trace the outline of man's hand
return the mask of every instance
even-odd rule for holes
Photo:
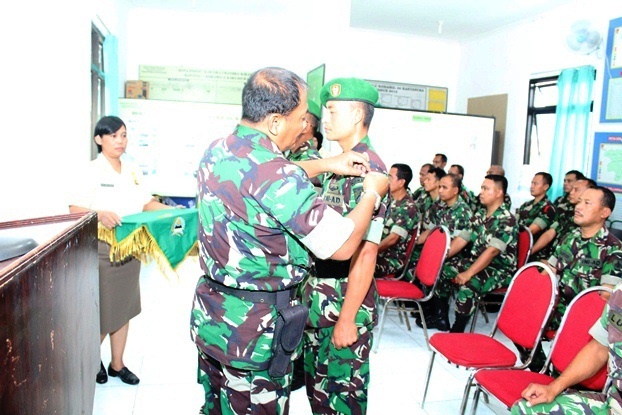
[[[459,285],[463,285],[467,283],[472,277],[466,272],[460,272],[462,273],[458,273],[456,276],[452,281],[457,284]]]
[[[543,403],[549,403],[553,401],[557,395],[553,389],[548,385],[534,384],[532,383],[523,391],[521,395],[527,402],[527,406],[532,406]]]
[[[369,160],[367,155],[352,151],[348,151],[336,156],[326,159],[331,161],[330,166],[330,171],[338,175],[351,176],[365,176],[370,170]]]
[[[366,177],[363,182],[363,189],[367,189],[374,190],[378,193],[381,198],[384,198],[388,190],[389,186],[388,176],[382,173],[378,172],[370,172],[364,176]]]
[[[98,218],[104,227],[111,229],[121,224],[121,218],[116,213],[109,211],[98,211]]]
[[[336,348],[339,349],[345,348],[350,346],[358,340],[358,330],[356,324],[353,322],[345,322],[339,319],[335,325],[331,341]]]

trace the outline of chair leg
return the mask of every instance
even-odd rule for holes
[[[432,368],[434,363],[436,352],[432,351],[430,358],[426,376],[425,384],[420,407],[423,409],[427,395],[430,380]]]
[[[429,343],[429,338],[426,321],[421,305],[418,301],[417,306],[419,310],[421,318],[422,328],[426,342],[427,349],[431,351],[431,349]]]
[[[396,307],[400,324],[402,324],[404,323],[402,315],[402,309],[403,309],[401,300],[396,302]]]
[[[473,403],[471,409],[471,415],[475,415],[477,410],[477,407],[479,402],[479,398],[481,391],[480,387],[477,385],[476,384],[476,389],[474,393],[473,399]]]
[[[408,312],[402,301],[401,304],[401,312],[403,312],[404,318],[407,328],[408,331],[411,331],[411,326],[409,320]]]
[[[471,371],[464,391],[459,413],[460,415],[464,415],[465,413],[469,395],[470,389],[473,385],[473,380],[475,373],[475,371]]]
[[[472,322],[470,328],[470,332],[473,333],[475,329],[478,316],[479,312],[479,303],[478,305],[475,309],[473,316]]]
[[[391,300],[387,300],[384,305],[382,310],[382,314],[380,318],[380,322],[378,334],[377,339],[374,339],[374,345],[373,350],[376,354],[377,353],[380,341],[383,328],[384,324],[386,318],[387,308]]]

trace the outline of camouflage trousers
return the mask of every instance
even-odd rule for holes
[[[391,274],[397,274],[402,268],[402,262],[395,258],[389,258],[383,257],[380,253],[376,260],[376,264],[374,276],[376,277],[380,277]]]
[[[471,265],[472,261],[463,259],[456,262],[452,262],[446,263],[443,267],[441,279],[446,283],[452,284],[453,289],[457,289],[455,308],[456,313],[471,316],[475,310],[475,301],[476,297],[481,296],[501,287],[505,281],[507,275],[495,269],[488,267],[476,274],[465,285],[459,285],[450,281],[455,278],[459,272],[466,270]]]
[[[514,404],[511,409],[511,414],[516,415],[531,415],[540,414],[563,415],[568,414],[595,415],[622,414],[622,407],[619,401],[614,399],[613,395],[596,392],[582,392],[573,391],[559,395],[553,402],[546,404],[539,404],[532,407],[528,407],[525,400],[521,400]]]
[[[354,415],[365,415],[367,410],[368,386],[370,377],[369,364],[369,355],[372,345],[372,329],[367,327],[359,327],[359,339],[348,348],[336,349],[331,341],[333,331],[333,327],[327,328],[315,328],[306,330],[304,340],[304,359],[306,391],[314,415],[331,415],[335,414]]]
[[[221,364],[211,357],[199,350],[198,383],[203,385],[205,393],[205,403],[201,413],[213,415],[287,415],[289,411],[289,392],[291,380],[291,372],[281,378],[273,378],[269,376],[268,371],[247,371],[235,369]]]

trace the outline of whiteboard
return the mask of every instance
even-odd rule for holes
[[[156,100],[120,99],[119,116],[126,123],[128,131],[128,144],[125,156],[137,162],[143,171],[145,185],[152,194],[175,197],[195,197],[197,192],[196,171],[206,148],[213,140],[230,135],[241,118],[241,105]],[[445,153],[448,158],[447,170],[451,164],[461,164],[465,169],[464,185],[477,193],[491,161],[495,118],[458,114],[436,113],[422,111],[376,108],[369,132],[372,144],[389,169],[393,163],[405,163],[411,166],[414,174],[411,189],[419,188],[418,173],[421,165],[431,161],[436,153]],[[331,151],[336,144],[324,141]]]
[[[446,172],[452,164],[460,164],[465,168],[464,185],[478,194],[484,177],[491,164],[495,122],[495,118],[451,113],[436,113],[421,111],[376,108],[368,133],[372,144],[388,168],[395,163],[406,163],[412,168],[414,176],[410,186],[413,190],[419,187],[418,173],[422,164],[431,163],[436,153],[444,153],[448,159]]]

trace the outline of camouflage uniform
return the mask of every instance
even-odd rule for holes
[[[416,202],[418,208],[421,215],[421,231],[432,229],[434,226],[433,220],[436,216],[436,213],[439,208],[440,198],[434,200],[427,192],[423,192]],[[414,267],[418,261],[423,245],[416,245],[413,252],[410,263],[410,267]]]
[[[328,243],[312,232],[318,225],[333,228],[343,243],[352,232],[352,223],[348,228],[343,219],[321,202],[303,170],[285,159],[276,145],[264,133],[239,124],[233,134],[210,145],[201,161],[198,174],[200,223],[198,234],[201,267],[205,274],[197,283],[191,318],[191,336],[199,351],[198,381],[203,384],[205,391],[205,414],[279,414],[287,412],[291,372],[281,378],[270,378],[267,369],[272,355],[271,346],[277,313],[274,304],[253,302],[211,287],[209,280],[237,290],[274,292],[294,288],[303,280],[310,266],[308,247],[323,257],[331,255],[330,251],[317,251]]]
[[[512,415],[524,415],[547,414],[555,415],[574,414],[622,414],[622,352],[622,333],[620,323],[622,315],[622,286],[617,286],[604,309],[601,317],[593,326],[590,331],[593,338],[609,350],[608,369],[609,376],[613,379],[610,387],[606,393],[568,390],[570,391],[558,395],[553,402],[545,404],[539,404],[529,408],[524,400],[517,401],[511,409]]]
[[[449,264],[443,267],[443,279],[448,280],[454,279],[458,273],[464,271],[489,247],[495,247],[501,251],[485,269],[471,278],[466,284],[457,286],[458,290],[455,306],[456,312],[463,315],[471,315],[474,311],[474,298],[476,294],[481,295],[508,284],[516,270],[517,260],[517,238],[518,230],[515,217],[507,210],[504,203],[487,219],[485,211],[480,210],[474,214],[471,238],[472,246],[469,254],[455,265]]]
[[[534,199],[523,204],[516,210],[516,217],[518,221],[518,225],[528,227],[533,224],[538,226],[542,229],[537,233],[532,235],[535,243],[541,234],[553,223],[556,213],[555,208],[546,195],[540,200],[537,204]]]
[[[574,222],[574,205],[570,204],[570,203],[565,196],[560,196],[554,203],[556,211],[555,218],[549,228],[555,230],[555,237],[551,242],[538,252],[529,258],[535,261],[547,260],[554,252],[556,246],[566,234],[576,228],[577,226]]]
[[[400,239],[393,245],[386,250],[380,253],[377,258],[375,275],[380,276],[398,273],[404,266],[404,260],[406,253],[406,249],[412,231],[419,221],[419,212],[412,197],[408,193],[404,198],[398,201],[393,199],[390,204],[384,223],[382,238],[384,239],[392,233],[399,235]]]
[[[367,392],[369,380],[369,354],[372,344],[372,330],[377,321],[377,311],[375,306],[377,298],[376,286],[373,282],[355,318],[359,331],[359,340],[348,348],[336,349],[332,344],[331,339],[334,326],[338,319],[347,289],[348,278],[321,278],[311,275],[305,286],[303,300],[310,310],[308,325],[304,339],[304,352],[307,394],[314,414],[365,414],[367,405]],[[342,215],[349,213],[356,205],[362,192],[362,178],[328,174],[324,176],[322,200]],[[380,209],[375,213],[364,240],[379,243],[382,236],[383,220],[387,206],[381,205]],[[386,174],[385,166],[371,146],[369,138],[366,137],[351,150],[368,154],[372,171],[380,171]]]
[[[581,232],[578,228],[567,234],[556,248],[554,255],[549,258],[548,262],[556,271],[559,281],[559,298],[550,325],[550,329],[557,329],[568,304],[580,291],[593,286],[605,284],[616,285],[622,281],[622,243],[603,226],[590,240],[584,240],[581,236]]]
[[[294,162],[298,161],[315,160],[320,159],[321,157],[317,149],[312,147],[311,146],[309,140],[303,144],[295,151],[291,151],[287,157],[290,161]]]
[[[463,184],[460,190],[459,194],[466,204],[470,207],[472,211],[476,210],[477,206],[479,203],[479,198],[475,193],[468,189]]]
[[[471,231],[472,227],[471,221],[473,214],[471,208],[460,196],[452,206],[448,206],[445,202],[440,202],[440,207],[434,219],[434,224],[446,226],[452,239],[459,237],[467,241],[471,241],[472,233]],[[436,294],[442,298],[449,298],[454,287],[451,281],[441,277],[437,285]],[[444,266],[449,267],[456,267],[463,258],[463,253],[461,252],[446,260]]]

